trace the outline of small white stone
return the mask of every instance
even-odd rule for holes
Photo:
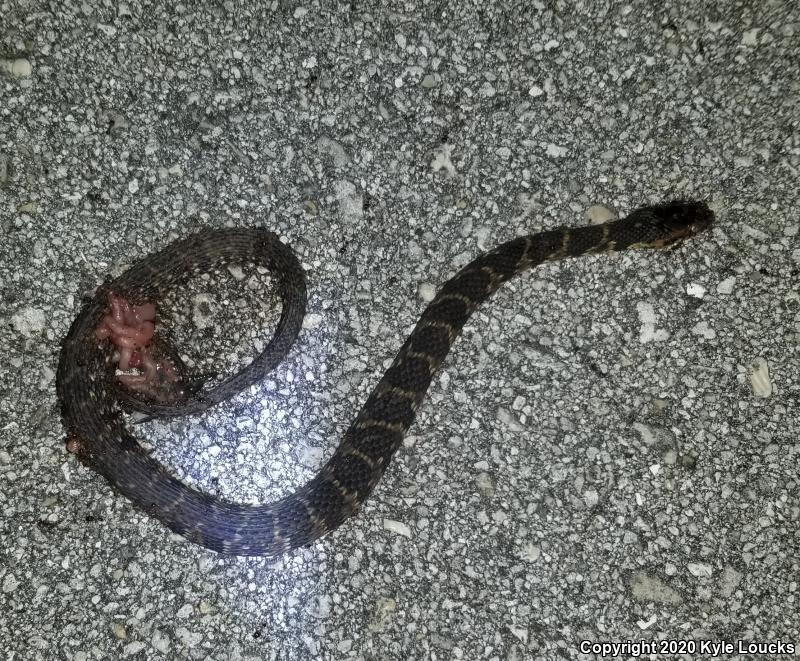
[[[736,281],[736,276],[730,276],[718,284],[716,289],[718,293],[723,294],[729,294],[733,291]]]
[[[773,391],[773,387],[771,381],[769,371],[769,364],[763,357],[758,357],[753,362],[751,366],[750,380],[753,391],[757,397],[766,398],[770,397]]]
[[[529,89],[528,94],[532,97],[538,97],[544,94],[544,90],[540,87],[536,85],[534,85]]]
[[[508,160],[511,155],[511,150],[507,147],[504,146],[497,149],[495,153],[504,160]]]
[[[732,567],[726,567],[722,572],[719,580],[720,592],[725,597],[731,597],[743,578],[743,574],[739,572]]]
[[[30,62],[26,59],[22,58],[12,60],[10,59],[4,59],[0,60],[0,69],[13,77],[20,78],[25,78],[30,77],[32,70]]]
[[[389,519],[383,519],[383,525],[384,529],[388,530],[408,538],[412,537],[411,536],[411,530],[409,526],[401,522]]]
[[[19,581],[15,577],[14,575],[9,573],[4,578],[2,585],[2,592],[7,593],[14,592],[19,585]]]
[[[652,626],[657,620],[656,616],[652,615],[648,620],[637,620],[637,625],[640,629],[645,630]]]
[[[496,93],[496,89],[494,87],[489,81],[484,82],[479,91],[482,96],[489,98],[493,97]]]
[[[712,567],[707,564],[703,563],[689,563],[687,566],[688,571],[694,576],[699,577],[709,577],[713,575]]]
[[[588,490],[583,493],[583,500],[587,507],[593,507],[597,505],[599,501],[599,493],[595,490]]]
[[[593,205],[587,209],[587,214],[590,224],[602,224],[613,220],[615,216],[613,212],[605,206],[599,205]]]
[[[405,36],[401,33],[397,33],[395,36],[395,41],[397,44],[401,49],[405,49],[407,44],[407,41]]]
[[[27,78],[31,76],[32,72],[32,67],[29,60],[22,58],[18,58],[13,61],[11,68],[11,75],[18,78]]]
[[[295,19],[299,19],[303,17],[308,13],[308,9],[304,7],[299,6],[295,8],[293,15]]]
[[[131,179],[133,180],[129,181],[128,186],[127,185],[128,190],[131,194],[135,194],[139,189],[139,183],[137,179]]]
[[[164,654],[169,650],[170,644],[170,640],[160,629],[155,629],[151,638],[151,643],[155,649]]]
[[[517,432],[525,431],[525,427],[511,411],[503,407],[498,407],[497,412],[497,419],[507,425],[512,431]]]
[[[456,170],[451,160],[452,146],[443,143],[436,151],[430,165],[433,171],[437,172],[443,169],[448,175],[452,176],[456,174]]]
[[[541,548],[535,544],[528,542],[523,548],[521,554],[522,559],[530,562],[534,562],[538,560],[541,555]]]
[[[475,483],[479,491],[486,497],[491,497],[494,493],[495,487],[490,475],[485,472],[479,472],[475,479]]]
[[[434,299],[436,292],[434,285],[428,282],[424,282],[419,285],[418,289],[420,297],[426,302],[430,302]]]
[[[548,143],[546,150],[546,155],[557,158],[562,158],[568,155],[568,148],[560,146],[553,143]]]
[[[43,310],[28,307],[21,310],[11,317],[11,322],[12,326],[17,332],[26,337],[31,337],[40,333],[44,330],[46,318]]]
[[[742,39],[742,44],[748,46],[757,46],[758,42],[757,36],[760,28],[754,28],[744,32]]]
[[[190,631],[184,627],[179,627],[175,632],[177,636],[186,647],[192,648],[197,646],[202,640],[201,634]]]
[[[136,654],[145,648],[145,644],[141,641],[134,641],[124,646],[123,651],[123,656],[127,657]]]
[[[669,332],[664,329],[656,329],[655,324],[656,318],[655,311],[652,304],[641,301],[637,303],[637,310],[639,318],[642,323],[640,331],[640,343],[659,342],[664,341],[669,338]]]
[[[691,329],[694,334],[703,336],[706,339],[713,339],[716,337],[716,333],[714,329],[709,327],[708,322],[704,321],[701,321],[696,324]]]
[[[315,313],[310,313],[305,316],[303,322],[303,328],[314,328],[318,327],[321,323],[323,318],[321,314]]]
[[[698,283],[690,283],[687,287],[687,294],[696,298],[701,299],[703,298],[706,292],[706,288]]]
[[[658,440],[653,430],[648,426],[644,424],[636,422],[632,426],[641,436],[642,440],[648,445],[652,445]]]
[[[237,280],[240,281],[244,280],[245,274],[241,267],[237,265],[229,265],[227,268],[228,272]]]

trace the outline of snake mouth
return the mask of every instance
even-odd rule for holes
[[[695,214],[695,218],[691,225],[691,236],[695,235],[707,230],[714,224],[715,217],[713,212],[705,202],[691,203]]]

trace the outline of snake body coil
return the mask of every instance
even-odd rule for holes
[[[273,341],[250,365],[214,386],[174,404],[147,402],[123,396],[123,402],[153,416],[197,413],[224,400],[261,379],[283,358],[299,331],[305,309],[306,291],[303,271],[291,250],[265,229],[210,229],[176,242],[138,262],[117,279],[104,285],[79,313],[63,343],[57,375],[57,388],[68,438],[67,447],[139,507],[191,541],[225,554],[274,556],[309,543],[331,531],[358,510],[378,482],[412,422],[433,377],[471,314],[509,278],[541,263],[579,255],[632,248],[664,248],[710,227],[714,215],[704,203],[678,201],[636,210],[626,218],[601,225],[549,231],[513,239],[476,258],[443,285],[350,426],[330,459],[308,483],[276,503],[253,506],[223,501],[184,484],[142,449],[121,415],[120,388],[116,382],[112,347],[96,338],[96,330],[106,312],[109,291],[125,296],[134,303],[159,302],[169,290],[193,276],[227,264],[251,262],[266,266],[276,279],[284,307]]]

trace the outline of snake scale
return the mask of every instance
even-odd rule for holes
[[[227,554],[275,556],[307,544],[333,530],[358,511],[379,480],[412,423],[432,379],[471,314],[505,282],[518,273],[545,262],[588,254],[637,248],[667,248],[710,227],[715,216],[704,202],[677,201],[637,209],[625,218],[604,224],[553,230],[512,239],[477,257],[441,287],[344,435],[334,453],[314,477],[296,491],[274,503],[254,505],[232,503],[199,491],[175,478],[141,446],[127,425],[122,410],[135,408],[155,417],[199,413],[262,379],[283,358],[299,332],[305,310],[306,288],[303,270],[290,248],[265,229],[210,229],[181,239],[136,263],[118,278],[104,284],[83,306],[63,342],[57,374],[57,389],[67,435],[67,448],[134,503],[175,532],[200,545]],[[247,367],[213,385],[182,393],[179,401],[163,403],[122,391],[115,375],[114,350],[107,340],[99,340],[95,331],[107,312],[109,292],[125,296],[134,303],[159,303],[167,292],[192,277],[218,267],[251,262],[266,267],[276,281],[283,308],[275,335],[264,350]]]

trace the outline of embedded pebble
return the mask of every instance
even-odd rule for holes
[[[346,151],[341,143],[326,136],[317,139],[316,145],[318,152],[323,155],[327,155],[332,161],[333,165],[337,168],[342,168],[346,166],[350,160]]]
[[[384,529],[394,532],[405,537],[410,538],[412,534],[409,526],[401,522],[389,519],[383,518],[383,525]]]
[[[497,419],[506,424],[511,431],[519,432],[524,431],[525,427],[513,413],[504,407],[498,407],[497,412]]]
[[[191,631],[185,627],[178,627],[175,632],[177,636],[186,647],[193,648],[200,644],[202,640],[202,635],[199,633]]]
[[[356,223],[364,216],[363,205],[363,198],[356,187],[352,182],[345,180],[335,181],[333,185],[336,197],[339,204],[339,210],[343,219],[349,222]]]
[[[228,272],[238,281],[244,280],[245,276],[243,269],[239,265],[235,264],[231,264],[227,266]]]
[[[199,330],[215,326],[213,313],[215,304],[213,299],[208,294],[200,293],[192,297],[192,322]],[[241,275],[239,279],[243,278],[244,274],[239,270]]]
[[[656,442],[657,438],[655,432],[648,426],[644,424],[640,423],[634,423],[632,426],[635,430],[639,432],[641,436],[643,441],[648,445],[652,445]]]
[[[421,87],[428,89],[435,87],[437,83],[436,78],[433,74],[428,74],[421,80]]]
[[[25,337],[30,337],[41,334],[45,327],[46,323],[46,316],[43,310],[36,308],[29,307],[23,309],[12,315],[11,320],[12,328]]]
[[[724,568],[720,575],[719,584],[720,593],[725,597],[731,597],[743,579],[743,574],[732,567],[729,566]]]
[[[632,596],[639,602],[652,602],[660,604],[673,605],[680,604],[683,600],[679,593],[657,577],[644,571],[638,571],[633,576],[630,582],[630,588]]]
[[[699,335],[707,339],[714,339],[716,336],[716,331],[710,327],[707,321],[700,321],[693,326],[691,330],[693,334]]]
[[[696,283],[692,283],[687,286],[687,294],[696,298],[701,299],[705,296],[706,291],[706,287]]]
[[[767,398],[771,396],[773,391],[773,386],[770,377],[769,368],[769,364],[766,359],[759,357],[751,363],[750,381],[754,394],[758,397],[763,398]]]
[[[431,302],[434,298],[436,294],[436,289],[434,285],[428,282],[420,284],[418,288],[419,294],[423,301],[427,302]]]
[[[13,574],[9,573],[3,578],[2,588],[2,592],[6,593],[10,593],[16,590],[20,583]]]
[[[610,221],[614,219],[615,215],[611,210],[604,206],[600,205],[592,205],[587,210],[587,214],[590,224],[602,224]]]
[[[735,286],[736,280],[736,276],[730,276],[718,284],[716,289],[718,293],[727,295],[733,292]]]
[[[32,74],[32,67],[30,61],[24,58],[19,58],[15,59],[4,59],[0,60],[0,69],[16,78],[29,78]]]
[[[304,316],[303,323],[303,327],[309,329],[318,327],[322,322],[323,318],[321,314],[315,313],[310,313]]]
[[[652,615],[648,620],[644,620],[638,619],[637,622],[637,626],[642,630],[646,630],[656,623],[657,619],[656,615]]]
[[[641,301],[637,303],[637,310],[639,319],[642,324],[639,337],[641,344],[652,342],[661,342],[666,341],[669,337],[669,332],[665,329],[657,329],[655,325],[656,317],[655,311],[653,305],[649,303]]]
[[[134,641],[129,643],[123,647],[123,657],[131,656],[138,653],[143,650],[146,646],[144,642],[140,641]]]
[[[486,81],[480,88],[480,94],[485,97],[492,97],[496,95],[496,90],[494,86],[490,82]]]
[[[438,172],[444,170],[445,173],[451,176],[456,175],[456,170],[451,160],[452,147],[450,145],[442,144],[434,153],[434,157],[430,164],[431,167],[434,172]]]
[[[758,33],[761,28],[753,28],[744,32],[741,41],[743,45],[748,46],[756,46],[758,43]]]
[[[494,494],[495,486],[493,481],[488,473],[484,472],[479,472],[475,479],[475,483],[482,495],[486,497],[490,497]]]
[[[554,144],[555,143],[548,143],[546,147],[546,155],[556,158],[562,158],[566,157],[569,153],[568,148]]]
[[[708,577],[712,576],[713,572],[712,567],[705,563],[688,563],[687,568],[692,575],[696,577]]]

